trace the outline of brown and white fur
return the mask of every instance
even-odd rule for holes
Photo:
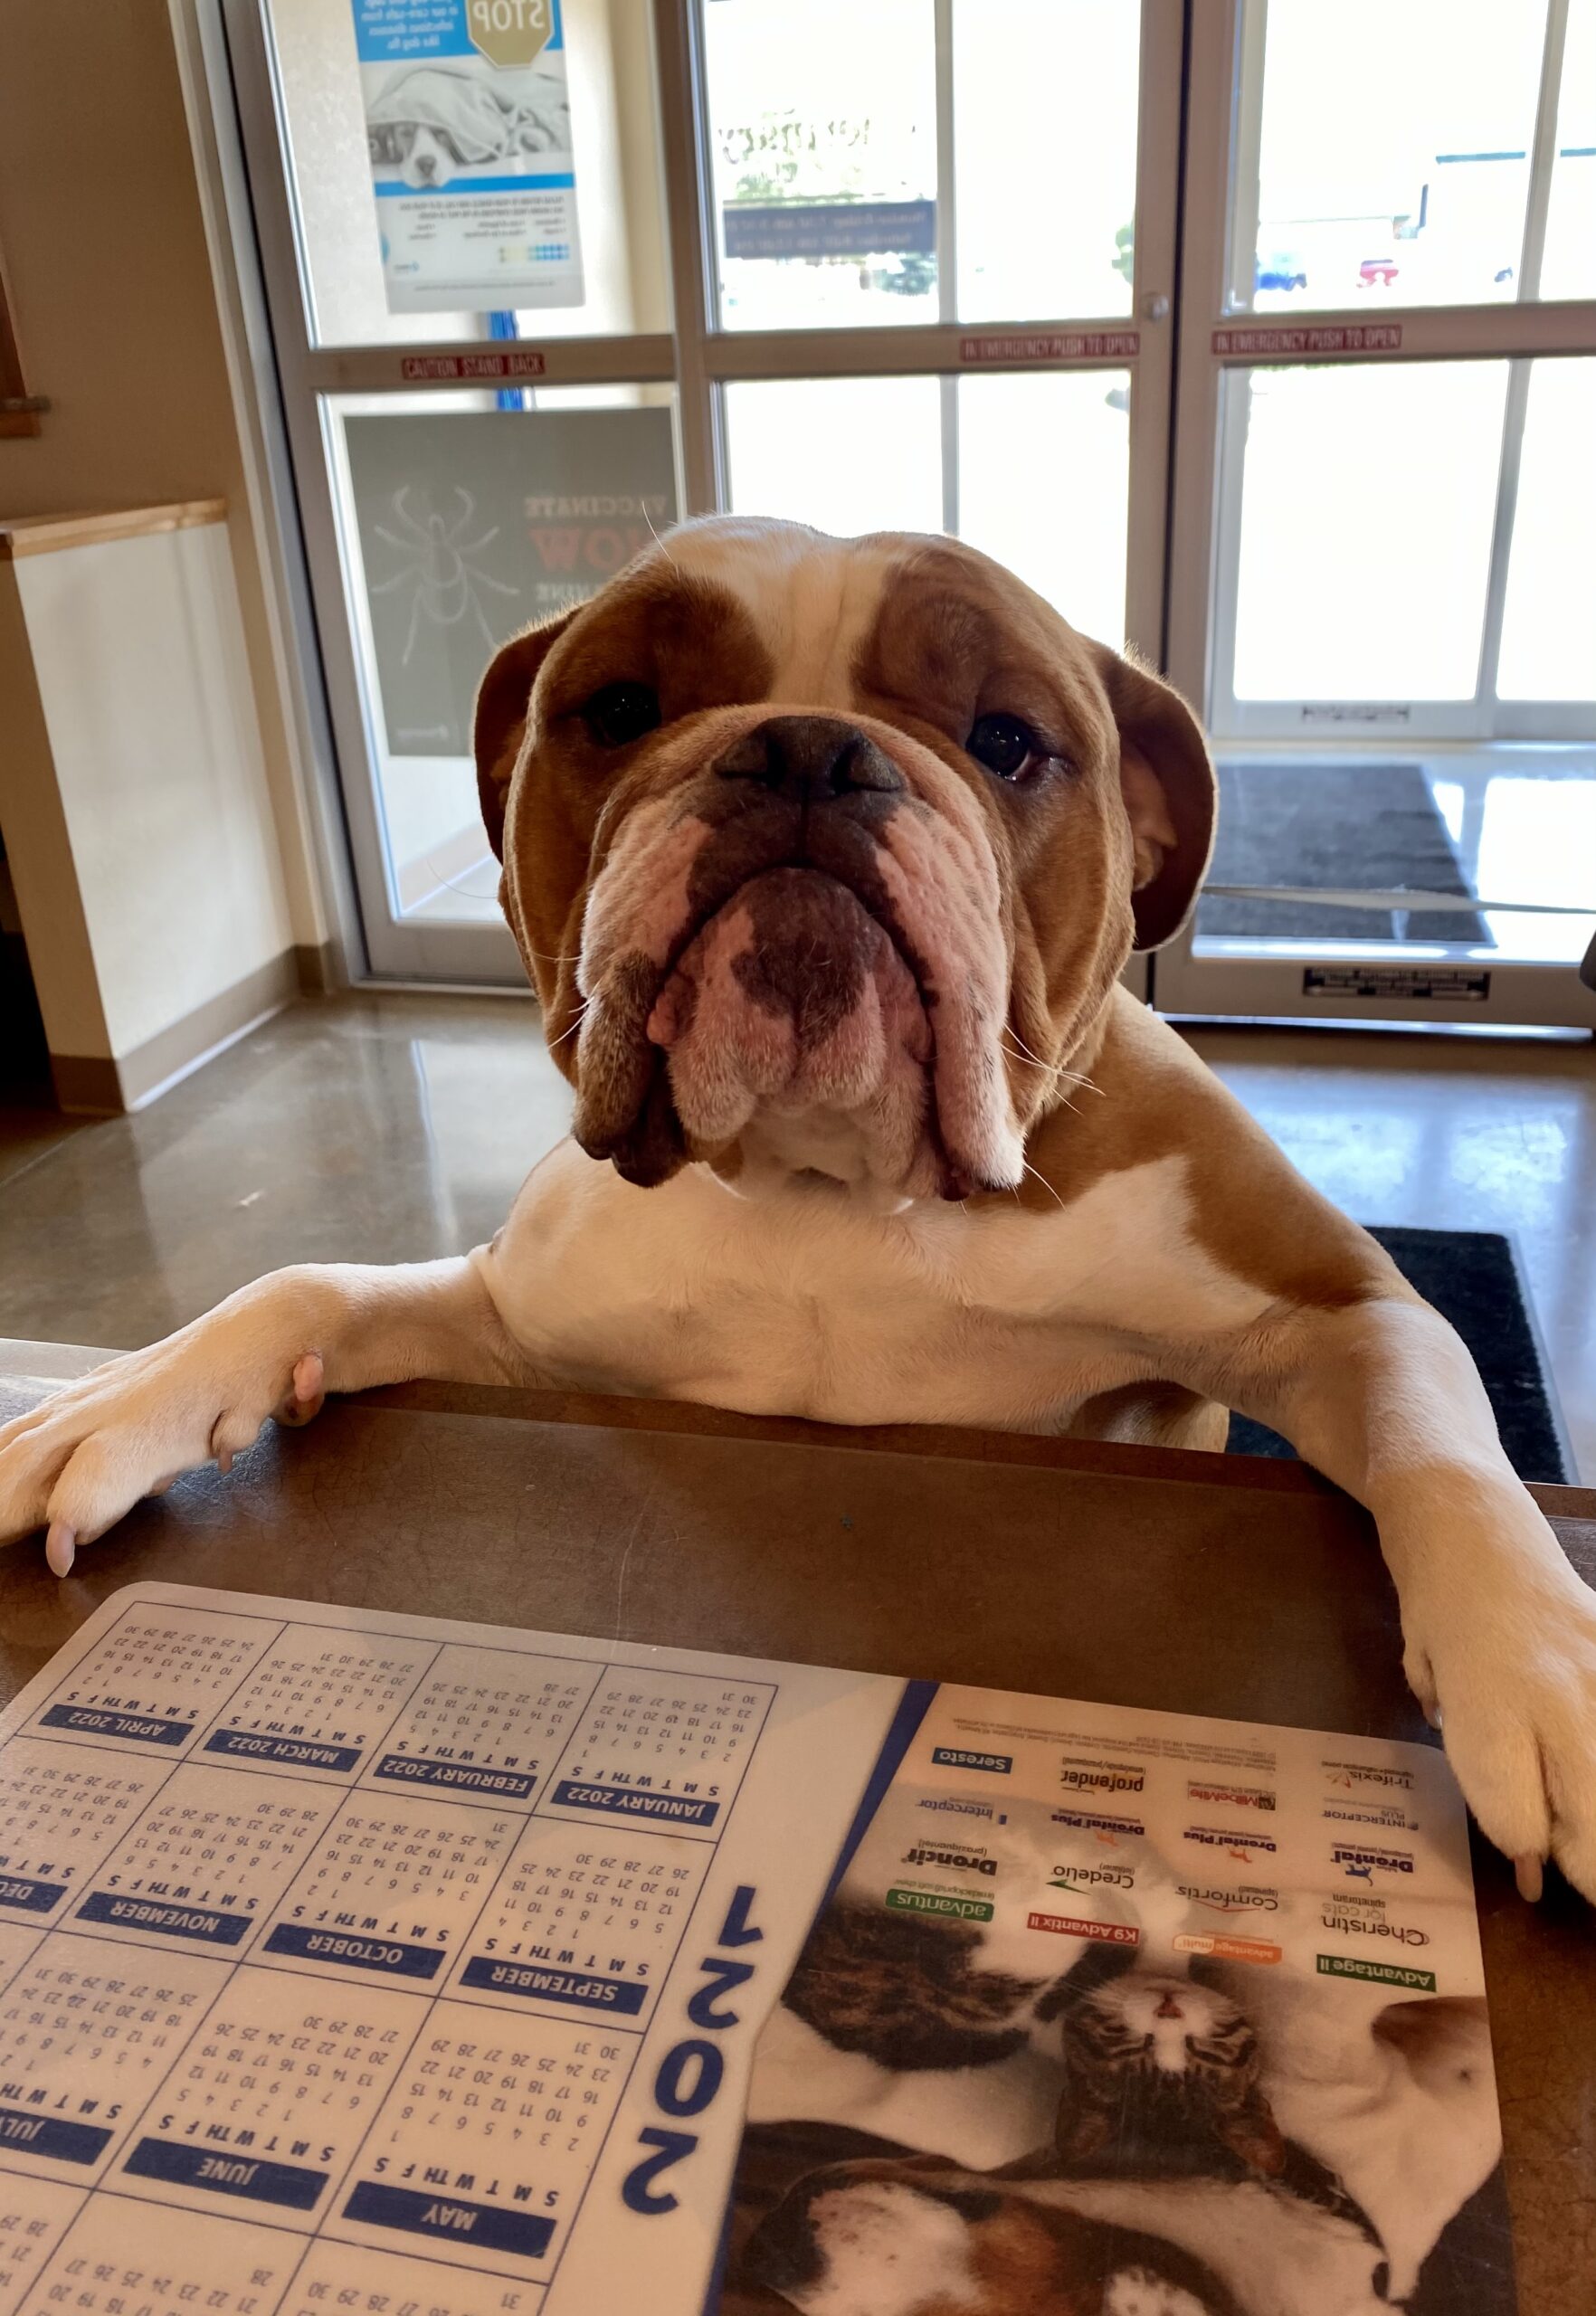
[[[413,1377],[593,1387],[851,1423],[917,1419],[1219,1447],[1229,1407],[1265,1419],[1373,1512],[1401,1599],[1409,1670],[1482,1825],[1534,1892],[1548,1854],[1596,1899],[1596,1607],[1502,1453],[1481,1381],[1459,1341],[1363,1233],[1316,1195],[1168,1028],[1116,985],[1129,950],[1169,938],[1189,910],[1209,852],[1214,785],[1200,733],[1183,703],[1151,674],[1089,641],[993,564],[954,542],[889,535],[841,542],[795,526],[726,518],[679,529],[591,602],[499,651],[478,703],[478,768],[508,916],[542,1001],[549,1045],[576,1088],[575,1134],[534,1170],[493,1243],[460,1258],[389,1268],[306,1265],[272,1274],[167,1340],[85,1377],[0,1433],[0,1538],[49,1524],[55,1567],[183,1467],[242,1451],[271,1413],[303,1420],[322,1395]],[[1017,777],[999,777],[965,745],[991,716],[1021,719],[1036,739]],[[657,694],[660,726],[616,742],[600,713],[616,684]]]
[[[964,2170],[925,2156],[847,2162],[805,2177],[741,2247],[730,2309],[791,2306],[805,2316],[1390,2316],[1386,2264],[1380,2245],[1351,2216],[1261,2183],[1012,2178]]]

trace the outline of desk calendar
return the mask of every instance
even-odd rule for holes
[[[141,1583],[109,1599],[0,1720],[0,2316],[695,2316],[713,2307],[879,2316],[884,2274],[913,2280],[904,2311],[945,2300],[983,2316],[982,2229],[1000,2207],[1068,2264],[1090,2235],[1105,2292],[1126,2228],[1182,2316],[1259,2308],[1233,2247],[1280,2211],[1343,2279],[1368,2270],[1366,2297],[1328,2298],[1311,2276],[1266,2306],[1312,2316],[1378,2309],[1377,2268],[1403,2298],[1445,2249],[1458,2311],[1512,2305],[1492,2181],[1499,2145],[1461,1801],[1433,1750],[1004,1695],[883,1677]],[[1086,2069],[1087,2029],[1099,2055],[1145,2034],[1168,2146],[1131,2147],[1132,2090]],[[1242,2201],[1218,2236],[1190,2221],[1192,2183]],[[1381,2194],[1429,2150],[1390,2219]],[[1158,2205],[1173,2165],[1187,2197]],[[974,2174],[1005,2184],[972,2202]]]

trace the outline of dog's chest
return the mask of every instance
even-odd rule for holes
[[[1243,1324],[1259,1307],[1256,1292],[1216,1269],[1191,1239],[1178,1161],[1163,1160],[1107,1177],[1054,1216],[927,1205],[891,1218],[860,1211],[845,1194],[817,1188],[756,1202],[739,1199],[695,1169],[657,1191],[636,1191],[566,1144],[531,1177],[492,1253],[491,1292],[511,1335],[537,1371],[565,1385],[688,1398],[753,1413],[787,1413],[846,1423],[937,1421],[1029,1428],[1058,1426],[1088,1397],[1161,1372],[1158,1351],[1190,1332]]]

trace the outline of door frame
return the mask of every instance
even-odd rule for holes
[[[1535,358],[1596,355],[1596,299],[1347,309],[1252,316],[1232,296],[1240,248],[1249,273],[1256,232],[1230,195],[1246,163],[1256,176],[1257,109],[1242,100],[1261,84],[1263,0],[1208,0],[1192,14],[1169,564],[1168,673],[1223,742],[1297,739],[1306,758],[1333,752],[1330,729],[1304,733],[1300,702],[1238,708],[1229,689],[1244,396],[1226,390],[1229,375],[1259,366],[1506,358],[1511,365],[1492,548],[1490,595],[1475,702],[1373,704],[1375,714],[1335,717],[1334,745],[1404,746],[1494,736],[1494,686],[1530,362]],[[1577,964],[1504,963],[1495,953],[1421,957],[1356,955],[1350,944],[1280,943],[1278,955],[1196,954],[1192,925],[1154,963],[1154,1000],[1161,1011],[1185,1015],[1596,1027],[1596,998],[1580,985]],[[1555,140],[1555,101],[1568,0],[1550,0],[1536,128],[1536,153],[1545,158]],[[1527,741],[1590,738],[1596,731],[1589,704],[1544,705],[1535,719],[1514,716],[1514,737]],[[1533,181],[1525,248],[1538,280],[1550,163]],[[1308,992],[1306,969],[1327,967],[1337,983],[1354,961],[1367,987]],[[1430,977],[1439,993],[1425,998],[1399,992],[1395,980]],[[1463,988],[1484,976],[1487,993]]]
[[[966,373],[1126,370],[1131,375],[1125,637],[1156,665],[1164,655],[1185,7],[1181,0],[1141,0],[1135,237],[1130,314],[961,326],[953,311],[952,0],[932,0],[937,48],[941,318],[926,326],[745,332],[717,327],[702,0],[652,0],[651,33],[674,328],[668,333],[525,340],[541,385],[668,384],[674,388],[679,500],[685,516],[719,511],[727,505],[724,388],[736,380],[931,375],[944,380],[944,512],[956,508],[956,379]],[[379,979],[519,985],[523,975],[508,927],[405,919],[393,892],[374,767],[380,760],[377,723],[356,650],[356,564],[339,519],[334,395],[418,395],[414,363],[481,352],[483,333],[465,340],[325,347],[313,343],[306,264],[293,205],[288,129],[273,59],[269,0],[214,0],[223,26],[275,354],[318,650],[370,971]]]

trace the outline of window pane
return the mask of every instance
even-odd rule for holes
[[[1590,579],[1591,538],[1596,537],[1596,357],[1537,360],[1532,366],[1504,616],[1497,690],[1504,698],[1558,700],[1596,699],[1596,602]]]
[[[930,0],[709,0],[704,16],[722,324],[728,329],[841,327],[936,321],[1107,317],[1129,312],[1137,143],[1139,0],[953,0],[950,68],[953,93],[953,215],[938,218],[936,14]],[[955,283],[938,281],[938,224],[955,250]]]
[[[510,315],[516,293],[461,295],[457,310],[390,311],[378,214],[425,198],[446,218],[461,207],[455,176],[498,177],[500,169],[533,165],[554,129],[541,116],[538,72],[505,75],[534,92],[519,109],[492,103],[457,69],[395,62],[391,75],[373,65],[374,87],[364,88],[351,0],[271,0],[270,14],[290,182],[305,270],[311,334],[318,345],[392,344],[489,335],[489,313]],[[668,331],[670,315],[660,202],[649,0],[561,0],[560,129],[570,153],[553,155],[574,178],[582,292],[575,303],[528,308],[518,317],[522,334],[539,338]],[[439,230],[462,262],[468,246],[481,250],[483,267],[524,260],[527,245],[470,222]],[[507,144],[525,148],[498,165],[487,157],[478,122],[503,115]],[[374,148],[391,135],[379,175],[395,182],[395,199],[379,202],[374,192]],[[479,79],[491,71],[484,60],[463,60]],[[367,132],[367,96],[381,125]],[[410,147],[409,182],[399,153]]]
[[[1543,0],[1268,0],[1259,147],[1255,278],[1232,282],[1231,304],[1258,310],[1512,300],[1521,253],[1546,12]],[[1252,187],[1238,186],[1236,199],[1247,214]]]
[[[1596,297],[1596,0],[1570,0],[1556,139],[1540,293],[1548,299]]]
[[[1097,373],[736,383],[725,389],[731,505],[737,514],[784,516],[844,537],[883,528],[936,533],[944,528],[944,454],[955,462],[959,536],[1013,570],[1084,631],[1118,643],[1125,628],[1129,373]]]
[[[677,517],[670,389],[636,387],[537,389],[533,410],[498,411],[491,395],[344,397],[326,405],[350,614],[372,753],[372,775],[394,916],[430,921],[497,921],[497,872],[482,827],[470,750],[470,717],[476,688],[496,646],[521,628],[590,595]]]
[[[717,0],[705,10],[707,76],[723,325],[730,330],[925,322],[937,318],[936,233],[936,152],[933,0]]]
[[[962,377],[959,382],[959,529],[962,536],[1008,566],[1050,602],[1081,631],[1119,646],[1125,632],[1130,373],[1099,372]]]
[[[1263,370],[1230,374],[1226,393],[1251,394],[1242,475],[1233,689],[1239,700],[1456,700],[1474,698],[1488,577],[1507,374],[1504,361]]]
[[[1140,8],[1136,0],[954,0],[954,70],[958,319],[972,321],[1121,315],[1130,312],[1137,147]]]
[[[846,537],[880,529],[939,530],[943,520],[941,470],[941,384],[934,376],[736,383],[725,388],[730,506],[738,514],[782,517]]]

